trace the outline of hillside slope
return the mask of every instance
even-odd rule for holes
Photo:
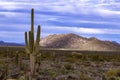
[[[103,50],[101,51],[105,50],[103,51],[108,50],[120,50],[120,45],[116,44],[112,43],[114,42],[106,41],[102,41],[94,37],[88,38],[83,37],[72,33],[68,34],[63,34],[55,35],[57,34],[50,35],[42,39],[41,38],[40,44],[42,47],[51,48],[66,48],[73,49],[88,50],[95,50],[99,51],[98,50],[100,51]]]

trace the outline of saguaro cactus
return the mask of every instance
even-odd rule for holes
[[[36,60],[35,57],[39,50],[39,46],[40,36],[40,25],[38,25],[37,33],[36,37],[36,41],[34,41],[34,9],[31,9],[31,30],[29,32],[25,32],[25,41],[26,47],[26,51],[30,56],[30,65],[31,75],[34,75],[35,71],[35,64]]]

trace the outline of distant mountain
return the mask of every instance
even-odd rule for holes
[[[99,51],[114,50],[120,50],[120,45],[117,44],[110,41],[103,41],[96,38],[95,37],[87,38],[71,33],[69,34],[61,34],[57,35],[57,34],[50,35],[46,37],[41,39],[40,43],[41,47],[52,48],[66,48],[73,49],[88,50],[95,50]]]
[[[23,44],[16,43],[12,43],[8,42],[0,41],[0,46],[23,46]]]

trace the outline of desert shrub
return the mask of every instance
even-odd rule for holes
[[[49,75],[54,78],[55,77],[57,76],[56,72],[52,70],[48,71]]]
[[[115,68],[117,69],[108,70],[107,73],[106,71],[104,75],[106,80],[120,80],[120,68]]]
[[[78,61],[82,59],[82,54],[80,53],[68,53],[65,55],[66,57],[65,61],[68,62],[69,62],[73,63]]]
[[[65,56],[68,57],[73,58],[74,57],[72,53],[66,53]]]
[[[64,66],[66,70],[74,70],[74,66],[71,64],[65,64]]]
[[[102,56],[98,55],[93,55],[92,57],[91,55],[91,60],[94,61],[104,61],[104,58]]]
[[[6,56],[4,52],[0,52],[0,58],[2,58]]]
[[[83,53],[73,53],[73,56],[77,59],[81,59],[83,55],[81,54]]]
[[[83,61],[87,61],[88,60],[88,56],[86,55],[82,55],[81,61],[82,60]]]
[[[93,80],[93,79],[89,77],[82,73],[77,74],[79,75],[79,80]]]
[[[53,58],[53,53],[41,53],[41,60],[49,60],[47,59],[52,60],[53,60],[54,56]]]
[[[66,69],[62,68],[60,72],[62,73],[60,74],[66,74],[67,73]]]
[[[44,60],[48,58],[49,57],[45,54],[41,54],[41,60]]]
[[[44,73],[45,76],[49,76],[53,78],[55,78],[57,76],[57,72],[55,70],[51,69],[45,69],[43,73],[40,74],[43,75]]]
[[[73,63],[77,61],[77,59],[69,57],[64,60],[67,62]]]
[[[27,57],[27,54],[23,51],[18,51],[16,54],[18,53],[21,57]]]

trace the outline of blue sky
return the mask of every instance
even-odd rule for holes
[[[31,8],[34,8],[35,10],[35,28],[37,28],[37,25],[41,24],[42,31],[41,36],[44,37],[51,34],[62,34],[73,33],[86,37],[96,37],[99,39],[104,40],[108,40],[120,42],[120,0],[0,0],[0,40],[3,40],[9,42],[17,42],[21,43],[24,42],[24,32],[29,30],[30,28],[30,14]]]

